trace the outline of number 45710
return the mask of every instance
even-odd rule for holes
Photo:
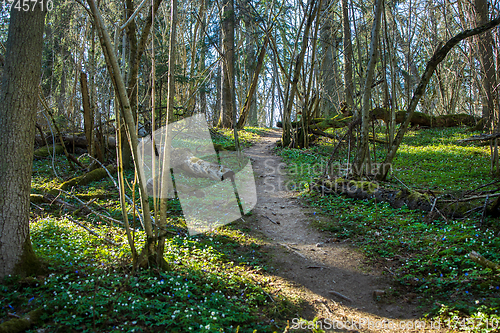
[[[12,9],[19,11],[33,11],[38,5],[42,10],[53,11],[53,0],[1,0],[4,9],[6,9],[9,11]]]

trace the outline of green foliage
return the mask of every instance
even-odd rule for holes
[[[21,314],[40,307],[44,309],[42,317],[44,329],[65,330],[71,329],[84,332],[103,331],[116,332],[120,331],[135,332],[167,331],[172,332],[235,332],[239,325],[239,332],[272,332],[271,322],[290,314],[294,307],[290,301],[280,296],[271,300],[264,285],[267,279],[260,266],[259,242],[240,231],[226,228],[205,236],[185,237],[180,235],[167,239],[165,247],[165,258],[176,267],[168,272],[149,270],[130,271],[130,251],[122,229],[102,226],[96,229],[100,235],[106,236],[121,245],[114,247],[65,220],[42,218],[31,223],[33,245],[38,256],[47,262],[51,273],[47,276],[25,279],[9,278],[0,287],[4,296],[2,312]],[[135,238],[139,246],[144,240],[144,234],[138,233]]]
[[[73,216],[99,235],[92,235],[86,230],[64,218],[64,214],[72,214],[64,206],[40,204],[43,211],[33,210],[39,215],[30,222],[30,230],[34,251],[45,263],[49,271],[48,275],[20,279],[16,277],[7,278],[0,286],[2,305],[0,317],[6,318],[8,312],[21,316],[34,309],[43,308],[42,322],[27,332],[33,332],[42,327],[48,331],[117,332],[235,332],[273,332],[276,327],[286,325],[284,321],[298,310],[296,301],[286,298],[266,283],[270,278],[266,272],[268,268],[263,264],[262,243],[239,230],[238,226],[231,225],[220,228],[210,234],[187,237],[184,218],[178,200],[171,199],[168,203],[170,237],[165,242],[165,259],[173,265],[172,271],[142,270],[132,271],[130,248],[124,231],[120,225],[108,225],[106,221],[87,211],[84,216]],[[121,220],[121,209],[118,199],[118,193],[110,179],[103,179],[84,186],[75,186],[71,190],[75,196],[96,195],[95,203],[101,205],[100,213]],[[32,184],[32,192],[42,193],[61,184],[63,180],[79,175],[69,170],[65,157],[56,157],[54,165],[57,173],[62,179],[56,179],[49,160],[34,161]],[[216,135],[216,142],[223,147],[233,145],[231,131]],[[240,137],[244,145],[257,138],[255,131],[240,131]],[[145,234],[138,230],[134,235],[135,245],[139,250],[145,242]],[[133,171],[126,171],[125,177],[130,186],[126,186],[126,193],[132,198]],[[132,227],[140,230],[140,224],[131,207],[127,206]],[[60,195],[60,199],[76,206],[81,205],[70,196]],[[115,247],[104,241],[104,237],[119,245]],[[140,197],[136,187],[135,198]]]

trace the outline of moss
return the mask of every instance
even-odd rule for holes
[[[37,204],[45,203],[49,202],[43,195],[39,194],[30,194],[30,202]]]
[[[379,187],[376,183],[374,183],[367,181],[356,181],[353,180],[349,181],[349,186],[358,188],[368,193],[369,194],[374,194]]]
[[[34,156],[37,157],[46,157],[53,154],[53,146],[45,146],[34,151]],[[56,145],[55,148],[55,153],[56,155],[63,154],[64,150],[62,146],[60,145]]]
[[[408,196],[408,200],[410,201],[414,201],[418,202],[421,201],[425,201],[430,202],[430,199],[428,195],[427,194],[423,194],[417,191],[411,191],[409,195]]]
[[[22,332],[26,330],[38,321],[43,312],[41,308],[39,308],[30,312],[22,318],[16,318],[5,322],[0,325],[0,333],[13,333]]]
[[[108,175],[104,168],[98,168],[83,175],[78,177],[73,178],[65,182],[58,187],[62,190],[67,190],[73,186],[82,185],[87,185],[94,181],[100,180],[104,178]],[[116,168],[112,165],[106,167],[109,172],[112,173],[116,172]]]
[[[22,254],[18,262],[14,268],[14,275],[18,275],[23,277],[41,274],[45,271],[45,269],[42,263],[36,255],[32,247],[31,241],[29,235],[28,235],[23,246]]]

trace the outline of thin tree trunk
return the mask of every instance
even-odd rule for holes
[[[381,14],[383,5],[383,0],[377,0],[375,4],[375,9],[373,25],[371,35],[370,58],[366,75],[363,95],[362,99],[361,122],[361,136],[355,161],[356,168],[354,170],[355,174],[359,176],[363,173],[363,168],[369,156],[368,150],[369,150],[368,142],[369,138],[369,128],[370,122],[369,115],[371,108],[371,94],[372,84],[378,53]]]
[[[235,98],[234,81],[234,29],[235,20],[234,5],[234,0],[224,0],[222,4],[221,22],[222,30],[222,51],[223,55],[221,77],[221,110],[218,125],[219,127],[230,128],[232,123],[234,109],[235,107],[234,102]]]
[[[86,73],[82,71],[80,74],[80,80],[81,88],[82,100],[84,115],[84,130],[87,141],[87,150],[90,156],[94,157],[93,151],[92,146],[93,148],[93,136],[94,120],[92,116],[88,86],[87,81],[87,77]]]
[[[351,29],[350,24],[348,4],[347,0],[342,0],[343,25],[344,59],[344,69],[345,91],[345,101],[348,109],[352,109],[353,105],[353,92],[352,69],[352,60],[353,54],[351,38]]]
[[[304,61],[305,54],[308,46],[309,38],[309,34],[315,15],[315,6],[313,1],[310,1],[307,8],[309,12],[307,16],[307,22],[305,27],[304,32],[301,51],[300,52],[296,59],[295,64],[294,72],[292,81],[290,83],[289,94],[286,101],[286,107],[284,112],[283,125],[283,132],[282,143],[283,147],[287,147],[290,143],[291,138],[290,133],[291,128],[290,123],[291,120],[290,117],[295,98],[295,94],[297,90],[297,86],[300,76],[300,74]]]
[[[494,128],[493,124],[498,121],[496,113],[498,107],[497,102],[498,91],[494,92],[496,85],[496,78],[495,67],[493,61],[493,56],[492,47],[493,43],[492,38],[491,31],[487,31],[482,35],[477,37],[479,61],[481,65],[482,78],[481,82],[485,95],[484,101],[486,102],[483,106],[483,114],[482,116],[485,121],[485,128],[489,130]],[[477,27],[488,22],[488,4],[487,0],[474,0]]]
[[[176,37],[177,11],[177,0],[171,0],[170,34],[169,47],[168,81],[167,102],[167,117],[166,132],[164,146],[162,166],[162,174],[160,206],[160,221],[159,225],[160,233],[166,228],[167,221],[168,199],[168,187],[170,175],[170,160],[171,136],[169,124],[173,121],[173,112],[175,89],[175,59]],[[165,238],[165,233],[159,235],[157,255],[157,266],[166,268],[166,263],[163,257]]]
[[[141,203],[144,219],[144,227],[147,237],[145,246],[141,255],[146,255],[148,260],[154,249],[155,238],[153,233],[152,222],[146,185],[146,180],[143,169],[141,165],[138,150],[138,140],[136,131],[136,127],[124,81],[119,68],[117,60],[112,47],[110,38],[98,9],[94,0],[87,0],[99,33],[101,44],[111,78],[115,87],[115,91],[119,101],[121,111],[126,124],[127,136],[135,166],[138,174],[138,182],[141,199]]]

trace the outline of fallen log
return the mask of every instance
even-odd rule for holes
[[[446,127],[468,126],[470,127],[475,126],[480,119],[468,114],[456,114],[450,115],[432,116],[419,112],[414,112],[410,122],[413,125],[435,128]],[[341,128],[346,126],[353,120],[351,116],[346,117],[338,116],[330,119],[320,118],[313,118],[310,123],[310,127],[314,129],[318,129],[323,131],[329,128]],[[381,120],[387,123],[390,121],[390,110],[386,108],[376,107],[370,113],[371,120]],[[406,111],[397,111],[395,120],[397,124],[403,123],[406,113]],[[292,122],[292,127],[296,128],[301,126],[301,121]],[[282,122],[277,122],[277,127],[282,128]]]
[[[310,189],[323,195],[334,194],[338,194],[357,199],[374,199],[378,202],[388,202],[394,208],[398,209],[406,205],[410,209],[428,212],[437,211],[444,215],[458,218],[462,217],[473,208],[476,206],[470,200],[455,200],[451,203],[450,200],[438,200],[428,194],[405,188],[404,189],[384,188],[378,183],[367,181],[358,181],[339,178],[332,180],[321,178],[310,184]],[[488,214],[492,210],[487,210]]]
[[[484,267],[489,268],[495,271],[500,272],[500,265],[493,262],[487,259],[478,253],[474,251],[472,251],[472,252],[468,254],[469,259],[470,259],[476,263],[477,263]]]
[[[66,190],[74,186],[80,186],[87,185],[91,182],[101,180],[107,176],[107,172],[103,168],[99,168],[89,172],[85,174],[71,179],[61,184],[57,189]],[[116,166],[110,165],[105,168],[112,173],[116,172]]]
[[[54,146],[50,145],[52,146],[45,146],[35,150],[34,153],[34,157],[36,158],[40,158],[47,157],[53,154],[54,152]],[[64,153],[64,151],[62,145],[58,144],[56,145],[55,146],[55,155],[59,155]]]

